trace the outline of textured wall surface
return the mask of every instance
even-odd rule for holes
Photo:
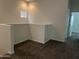
[[[57,32],[57,31],[53,25],[51,24],[47,25],[45,25],[45,37],[44,41],[46,42],[51,39],[56,40],[59,38]],[[60,41],[60,40],[59,39],[59,41]]]
[[[2,25],[0,23],[0,55],[1,55],[11,52],[11,34],[10,25],[4,25],[6,24]]]
[[[12,25],[11,29],[12,27],[11,31],[13,34],[14,44],[15,44],[25,41],[29,39],[31,39],[30,28],[29,29],[29,24],[16,24]]]
[[[45,38],[45,26],[44,25],[32,24],[30,26],[31,30],[32,40],[42,43],[46,43],[44,42]]]

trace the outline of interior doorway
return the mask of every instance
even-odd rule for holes
[[[69,27],[69,31],[68,35],[69,33],[68,37],[73,37],[71,38],[79,39],[79,12],[71,12],[71,14],[70,18],[71,16],[70,20],[69,24],[70,23]]]

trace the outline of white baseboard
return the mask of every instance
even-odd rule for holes
[[[0,57],[3,57],[3,55],[0,55]]]
[[[14,51],[8,51],[8,54],[12,55],[13,53],[14,55]]]
[[[44,41],[40,41],[31,39],[33,41],[44,44],[45,42]]]
[[[18,42],[14,42],[14,45],[18,44],[27,40],[28,40],[30,39],[26,39]]]
[[[51,39],[54,40],[62,42],[65,42],[65,39],[61,40],[57,39]]]
[[[8,51],[8,52],[2,55],[0,55],[0,57],[10,57],[10,55],[14,54],[14,52]],[[5,54],[10,54],[8,55]]]

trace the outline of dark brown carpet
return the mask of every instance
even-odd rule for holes
[[[52,40],[49,41],[45,44],[43,44],[32,41],[29,40],[29,41],[19,44],[15,46],[15,54],[11,55],[11,57],[6,57],[1,59],[79,59],[79,49],[78,42],[75,46],[74,43],[71,43],[67,42],[69,43],[64,43]]]

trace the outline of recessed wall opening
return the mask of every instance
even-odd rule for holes
[[[71,22],[70,20],[70,25],[69,32],[70,30],[69,35],[69,36],[74,38],[79,39],[79,12],[71,12],[71,20],[70,18]]]

